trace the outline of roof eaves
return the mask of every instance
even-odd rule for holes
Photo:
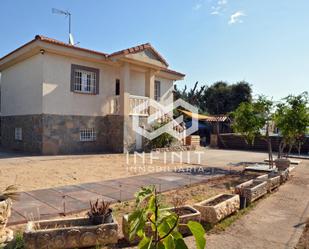
[[[141,52],[147,49],[151,49],[160,60],[167,66],[168,66],[168,64],[166,60],[154,49],[150,43],[144,43],[146,44],[142,44],[132,47],[128,48],[118,51],[115,52],[109,55],[108,57],[112,57],[120,55],[134,54],[135,53]]]
[[[41,35],[37,35],[36,34],[35,39],[38,40],[45,42],[70,48],[83,51],[92,53],[104,56],[106,59],[108,56],[108,54],[106,53],[101,52],[84,48],[75,46],[70,44],[66,43],[50,38]]]

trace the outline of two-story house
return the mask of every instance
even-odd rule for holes
[[[158,100],[164,97],[166,102],[173,101],[173,95],[172,91],[174,82],[184,78],[184,74],[171,70],[163,57],[148,43],[109,54],[75,46],[42,36],[37,35],[34,39],[0,59],[1,85],[1,121],[2,147],[10,149],[19,150],[43,154],[60,154],[98,152],[123,152],[134,149],[139,149],[143,146],[141,140],[129,126],[133,115],[137,115],[142,119],[148,118],[149,110],[135,114],[134,107],[142,103],[146,105],[149,98]]]

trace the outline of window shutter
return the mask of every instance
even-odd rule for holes
[[[76,65],[72,64],[71,67],[71,77],[70,88],[71,92],[74,92],[74,85],[75,75],[75,71]]]

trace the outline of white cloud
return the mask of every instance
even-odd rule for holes
[[[210,14],[213,15],[219,15],[226,10],[226,6],[228,3],[228,1],[226,0],[217,0],[215,5],[212,6],[211,9],[212,10]]]
[[[228,23],[231,24],[241,23],[244,21],[241,18],[241,17],[246,16],[244,12],[240,11],[238,11],[236,12],[230,16],[230,19]]]
[[[227,0],[218,0],[217,4],[220,6],[225,5],[227,4]]]
[[[201,9],[202,5],[201,3],[197,3],[193,8],[193,10],[197,11],[197,10]]]
[[[221,13],[219,11],[215,10],[210,13],[212,15],[219,15]]]

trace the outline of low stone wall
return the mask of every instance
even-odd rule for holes
[[[246,143],[245,139],[240,135],[238,134],[229,133],[227,134],[221,134],[218,143],[219,148],[226,149],[245,150],[266,151],[268,150],[268,146],[266,142],[266,141],[261,138],[256,138],[254,143],[253,145]],[[271,137],[272,147],[273,151],[278,151],[279,146],[281,139],[281,138],[277,136],[273,136]],[[307,137],[301,149],[301,153],[307,154],[309,151],[309,137]],[[294,148],[292,152],[297,153],[297,152]]]

